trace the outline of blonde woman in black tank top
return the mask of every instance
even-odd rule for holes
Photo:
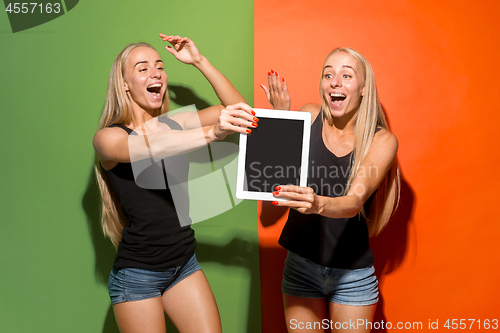
[[[399,170],[395,161],[398,145],[396,137],[390,132],[378,99],[372,68],[366,59],[355,50],[348,48],[338,48],[330,53],[323,64],[319,88],[322,104],[306,104],[299,110],[311,113],[313,121],[311,134],[308,188],[282,184],[275,189],[274,196],[288,201],[274,201],[273,205],[290,207],[289,217],[278,242],[288,250],[283,277],[282,287],[287,328],[289,332],[338,332],[349,331],[353,327],[345,324],[361,320],[365,323],[372,321],[378,298],[377,280],[374,274],[373,258],[368,241],[368,236],[378,234],[387,223],[399,200]],[[268,74],[268,87],[261,85],[269,101],[275,109],[290,110],[290,100],[286,81],[278,72],[271,70]],[[356,327],[355,332],[370,332],[370,325]]]
[[[159,34],[162,39],[171,44],[165,48],[180,61],[196,67],[210,82],[221,103],[198,112],[173,116],[165,122],[158,121],[157,116],[168,113],[167,76],[160,55],[148,44],[130,44],[116,57],[111,70],[105,106],[98,129],[93,141],[96,152],[96,173],[102,196],[102,224],[104,232],[118,249],[113,269],[110,276],[109,289],[115,315],[121,332],[166,332],[164,313],[166,313],[181,332],[221,332],[221,324],[215,299],[205,276],[197,264],[194,254],[195,239],[190,226],[180,227],[169,189],[157,190],[144,189],[137,185],[131,167],[131,162],[172,156],[176,166],[187,167],[182,154],[220,139],[233,132],[248,133],[258,125],[253,112],[236,89],[198,50],[193,41],[186,37]],[[134,131],[144,135],[128,135]],[[166,161],[163,170],[169,167]]]

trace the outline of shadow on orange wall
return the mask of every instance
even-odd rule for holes
[[[370,238],[370,244],[375,260],[375,269],[379,284],[379,299],[373,321],[375,323],[387,323],[388,321],[384,311],[385,309],[383,289],[385,277],[398,269],[407,256],[410,233],[409,229],[412,219],[415,196],[414,192],[403,174],[403,166],[400,165],[401,178],[400,199],[398,207],[385,229],[377,236]],[[391,127],[391,122],[386,108],[382,105],[390,129]],[[383,326],[377,329],[373,329],[373,332],[387,332],[387,328]]]
[[[288,208],[284,207],[277,207],[273,205],[268,201],[258,201],[259,233],[259,250],[261,281],[261,298],[265,294],[265,301],[262,301],[262,314],[263,332],[265,327],[266,332],[286,332],[285,319],[284,315],[281,288],[282,273],[287,252],[285,249],[278,245],[278,240],[288,215]]]
[[[380,294],[373,322],[379,323],[388,321],[384,311],[384,301],[383,288],[385,276],[396,270],[403,262],[407,254],[409,233],[409,224],[411,223],[414,201],[414,193],[410,185],[403,176],[401,182],[401,196],[399,206],[397,210],[387,226],[378,236],[370,239],[370,244],[375,260],[375,269],[379,284]],[[388,330],[382,328],[374,331],[381,332],[385,332]]]

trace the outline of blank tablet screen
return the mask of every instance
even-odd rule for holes
[[[258,126],[249,134],[240,134],[236,191],[236,198],[242,199],[280,201],[287,200],[282,198],[275,198],[272,193],[277,185],[287,185],[306,186],[308,165],[311,117],[310,113],[306,112],[260,109],[255,108],[253,110],[259,119]]]
[[[302,156],[304,128],[304,120],[268,118],[264,116],[259,116],[258,128],[252,130],[251,134],[247,136],[247,141],[245,161],[245,171],[246,181],[244,185],[244,190],[251,192],[273,192],[275,186],[291,184],[299,186],[300,182],[300,171]]]

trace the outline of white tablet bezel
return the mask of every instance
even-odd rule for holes
[[[311,114],[308,112],[290,111],[267,109],[261,109],[253,108],[257,118],[261,117],[282,119],[303,120],[303,134],[301,163],[299,181],[299,185],[304,187],[307,186],[307,182],[309,155],[310,129],[311,125]],[[272,195],[272,192],[253,192],[244,190],[245,178],[246,148],[247,150],[247,134],[240,134],[237,176],[236,197],[239,199],[244,199],[270,201],[285,201],[288,199],[277,198]]]

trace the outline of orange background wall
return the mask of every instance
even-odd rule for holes
[[[498,208],[500,179],[499,173],[500,157],[500,108],[497,103],[500,92],[500,18],[500,1],[431,0],[339,1],[255,0],[255,107],[270,108],[258,83],[267,84],[267,71],[274,69],[287,79],[292,100],[292,111],[309,102],[319,102],[318,85],[324,58],[334,47],[345,46],[356,48],[370,61],[375,72],[380,99],[388,117],[391,128],[400,141],[398,155],[403,176],[401,207],[387,229],[379,236],[371,240],[380,284],[381,296],[374,321],[407,322],[422,322],[425,332],[429,321],[439,320],[440,331],[447,319],[500,319],[499,217]],[[286,214],[268,203],[259,205],[259,224],[263,325],[263,332],[285,332],[280,286],[285,252],[277,243]]]

